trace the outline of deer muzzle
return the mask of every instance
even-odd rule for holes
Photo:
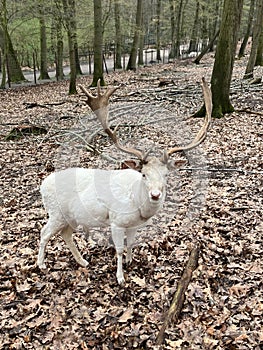
[[[150,199],[153,201],[158,201],[160,200],[162,196],[162,192],[158,190],[153,190],[151,191],[150,192]]]

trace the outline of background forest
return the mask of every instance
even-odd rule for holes
[[[150,61],[157,62],[190,56],[194,56],[201,51],[216,34],[219,28],[221,18],[223,2],[222,0],[143,0],[133,1],[111,0],[94,1],[90,0],[50,0],[42,1],[23,0],[19,1],[11,0],[1,0],[0,25],[1,67],[7,67],[8,74],[3,74],[3,78],[8,79],[10,83],[23,80],[24,76],[18,67],[40,70],[40,79],[49,79],[48,70],[55,67],[57,80],[63,79],[63,65],[69,65],[71,45],[73,44],[76,64],[76,75],[81,73],[80,63],[85,61],[93,64],[94,45],[99,41],[94,39],[94,26],[99,25],[102,37],[102,49],[106,57],[111,56],[114,61],[114,68],[135,68],[124,59],[124,54],[131,54],[136,34],[137,41],[136,46],[140,48],[137,64],[141,65]],[[247,31],[250,12],[250,8],[255,7],[255,1],[244,0],[242,19],[238,38],[243,38]],[[97,15],[94,22],[94,14],[97,6],[101,4],[101,21],[96,24]],[[153,49],[157,51],[146,56],[142,51],[147,49]],[[141,14],[138,19],[138,9]],[[4,87],[5,81],[1,81]]]

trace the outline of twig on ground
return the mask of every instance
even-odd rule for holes
[[[164,334],[167,327],[172,319],[176,324],[180,315],[183,305],[185,297],[185,293],[192,277],[192,274],[198,265],[198,260],[200,248],[197,246],[191,250],[190,256],[187,263],[182,276],[178,284],[177,289],[170,307],[162,327],[161,328],[157,337],[157,345],[163,344],[164,338]]]

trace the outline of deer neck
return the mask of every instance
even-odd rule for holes
[[[137,189],[138,193],[137,194],[137,198],[139,199],[137,204],[140,214],[140,216],[141,220],[146,221],[156,214],[156,212],[160,210],[163,205],[164,200],[165,196],[165,191],[163,192],[162,197],[161,199],[155,202],[151,201],[147,190],[146,187],[143,182],[141,182]]]

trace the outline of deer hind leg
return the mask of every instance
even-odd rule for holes
[[[61,224],[58,225],[54,224],[54,222],[49,219],[46,225],[42,228],[41,233],[40,244],[39,248],[37,264],[38,264],[39,268],[44,269],[46,268],[46,266],[44,262],[45,254],[46,247],[51,237],[57,233],[62,229]]]
[[[114,225],[111,226],[112,235],[112,239],[114,243],[117,255],[117,271],[116,276],[119,284],[123,284],[125,281],[123,273],[122,259],[124,247],[124,234],[125,230],[121,228],[119,228]]]
[[[135,241],[136,229],[126,229],[127,248],[126,261],[127,264],[130,264],[132,261],[132,248]]]
[[[73,231],[73,229],[69,226],[66,227],[62,229],[64,230],[61,231],[61,235],[64,240],[68,246],[70,250],[78,264],[82,266],[82,267],[86,267],[88,264],[88,262],[84,259],[83,258],[80,253],[73,240],[73,235],[72,237]]]

